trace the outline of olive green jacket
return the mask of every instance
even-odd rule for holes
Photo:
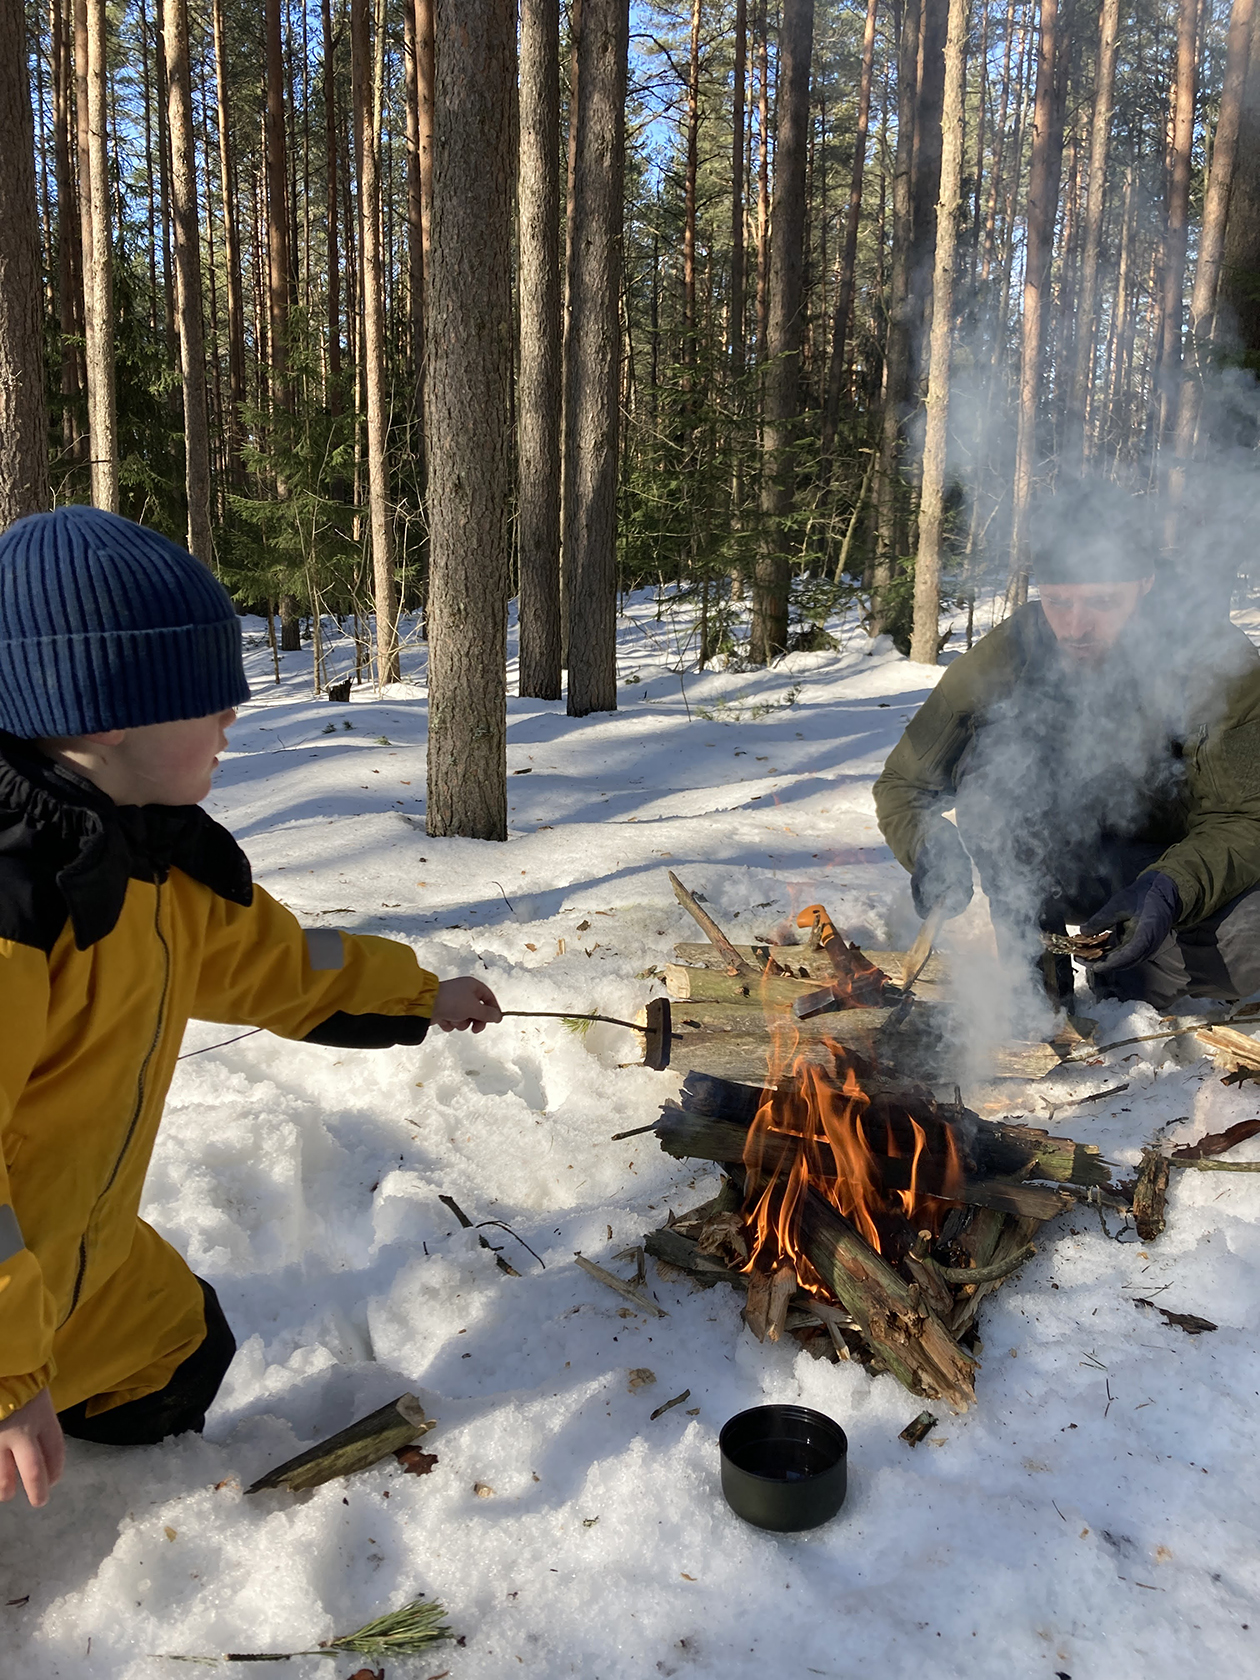
[[[1167,848],[1151,867],[1171,877],[1180,894],[1182,928],[1202,921],[1260,881],[1260,653],[1237,627],[1220,623],[1208,637],[1163,638],[1160,647],[1167,664],[1160,679],[1180,695],[1182,716],[1166,748],[1171,759],[1180,760],[1180,796],[1140,838],[1153,838]],[[1037,682],[1056,656],[1053,635],[1035,601],[1016,612],[947,668],[891,753],[873,791],[880,830],[897,859],[909,871],[933,828],[943,824],[984,726],[1024,685]],[[1130,690],[1135,721],[1142,696]]]

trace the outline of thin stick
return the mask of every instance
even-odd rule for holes
[[[647,1024],[636,1023],[592,1013],[583,1013],[508,1009],[499,1011],[502,1016],[557,1019],[564,1021],[580,1020],[612,1024],[645,1034],[649,1031]]]
[[[957,1286],[997,1282],[1014,1272],[1036,1253],[1035,1247],[1029,1244],[1004,1261],[981,1267],[967,1268],[948,1267],[939,1265],[926,1255],[920,1258],[920,1263],[935,1273],[946,1283]]]
[[[577,1252],[574,1257],[577,1265],[590,1276],[610,1287],[650,1315],[660,1318],[668,1316],[666,1312],[648,1299],[631,1284],[624,1281]]]
[[[677,900],[706,933],[711,941],[727,959],[729,965],[740,975],[755,976],[755,971],[739,953],[729,939],[714,920],[704,910],[672,871],[666,871]]]
[[[669,1410],[681,1404],[690,1398],[691,1392],[689,1388],[678,1395],[656,1408],[650,1415],[650,1421],[654,1421]]]
[[[1210,1158],[1182,1159],[1171,1158],[1168,1164],[1172,1167],[1202,1171],[1237,1172],[1241,1173],[1252,1172],[1260,1172],[1260,1162],[1226,1162]]]

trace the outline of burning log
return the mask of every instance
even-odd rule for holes
[[[833,965],[824,951],[805,945],[780,945],[765,943],[735,944],[734,950],[760,974],[777,968],[798,979],[819,982],[832,978]],[[675,963],[724,971],[730,965],[720,950],[710,943],[679,942],[674,948]],[[906,952],[862,947],[861,956],[885,973],[903,971]],[[933,954],[921,974],[917,989],[921,995],[927,995],[926,990],[940,989],[945,979],[945,965],[938,954]]]
[[[724,1163],[738,1162],[742,1158],[747,1139],[748,1125],[693,1113],[666,1104],[655,1132],[663,1150],[676,1158],[695,1158]],[[1042,1220],[1056,1216],[1069,1202],[1055,1191],[1011,1180],[965,1178],[940,1199],[967,1205],[992,1208]],[[767,1137],[761,1166],[768,1175],[786,1169],[803,1142],[796,1133],[775,1131]],[[884,1188],[899,1191],[912,1189],[912,1158],[883,1156],[880,1161]],[[817,1144],[821,1164],[828,1177],[837,1177],[839,1171],[828,1143]]]

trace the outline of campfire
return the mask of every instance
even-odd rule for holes
[[[712,944],[695,950],[703,990],[724,979],[733,995],[711,1001],[739,1011],[741,1019],[715,1031],[752,1040],[759,1012],[763,1076],[756,1084],[698,1070],[687,1074],[678,1100],[665,1103],[654,1132],[667,1154],[723,1164],[719,1195],[646,1237],[647,1252],[705,1284],[726,1282],[746,1292],[745,1319],[761,1341],[794,1335],[818,1357],[857,1359],[873,1371],[890,1371],[913,1393],[963,1410],[973,1402],[980,1303],[1029,1258],[1039,1226],[1078,1201],[1117,1201],[1097,1148],[1014,1123],[987,1120],[964,1105],[956,1086],[952,1103],[878,1059],[879,1032],[891,1018],[905,1024],[910,1002],[880,967],[837,934],[823,913],[812,918],[825,935],[813,948],[734,947],[705,911],[698,911]],[[834,1012],[819,1015],[817,981],[830,975]],[[812,985],[806,1011],[792,1009],[806,982]]]

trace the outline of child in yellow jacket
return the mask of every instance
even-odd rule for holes
[[[429,1025],[478,1031],[501,1017],[493,992],[472,976],[439,982],[402,942],[323,929],[309,930],[251,880],[248,862],[232,837],[200,808],[237,705],[247,698],[238,620],[228,595],[205,567],[160,535],[95,508],[66,507],[14,523],[0,538],[0,1351],[0,1501],[13,1497],[19,1477],[32,1505],[42,1505],[63,1470],[63,1433],[100,1442],[138,1445],[201,1426],[236,1347],[214,1292],[138,1214],[145,1174],[187,1020],[260,1026],[287,1038],[357,1048],[420,1043]]]

